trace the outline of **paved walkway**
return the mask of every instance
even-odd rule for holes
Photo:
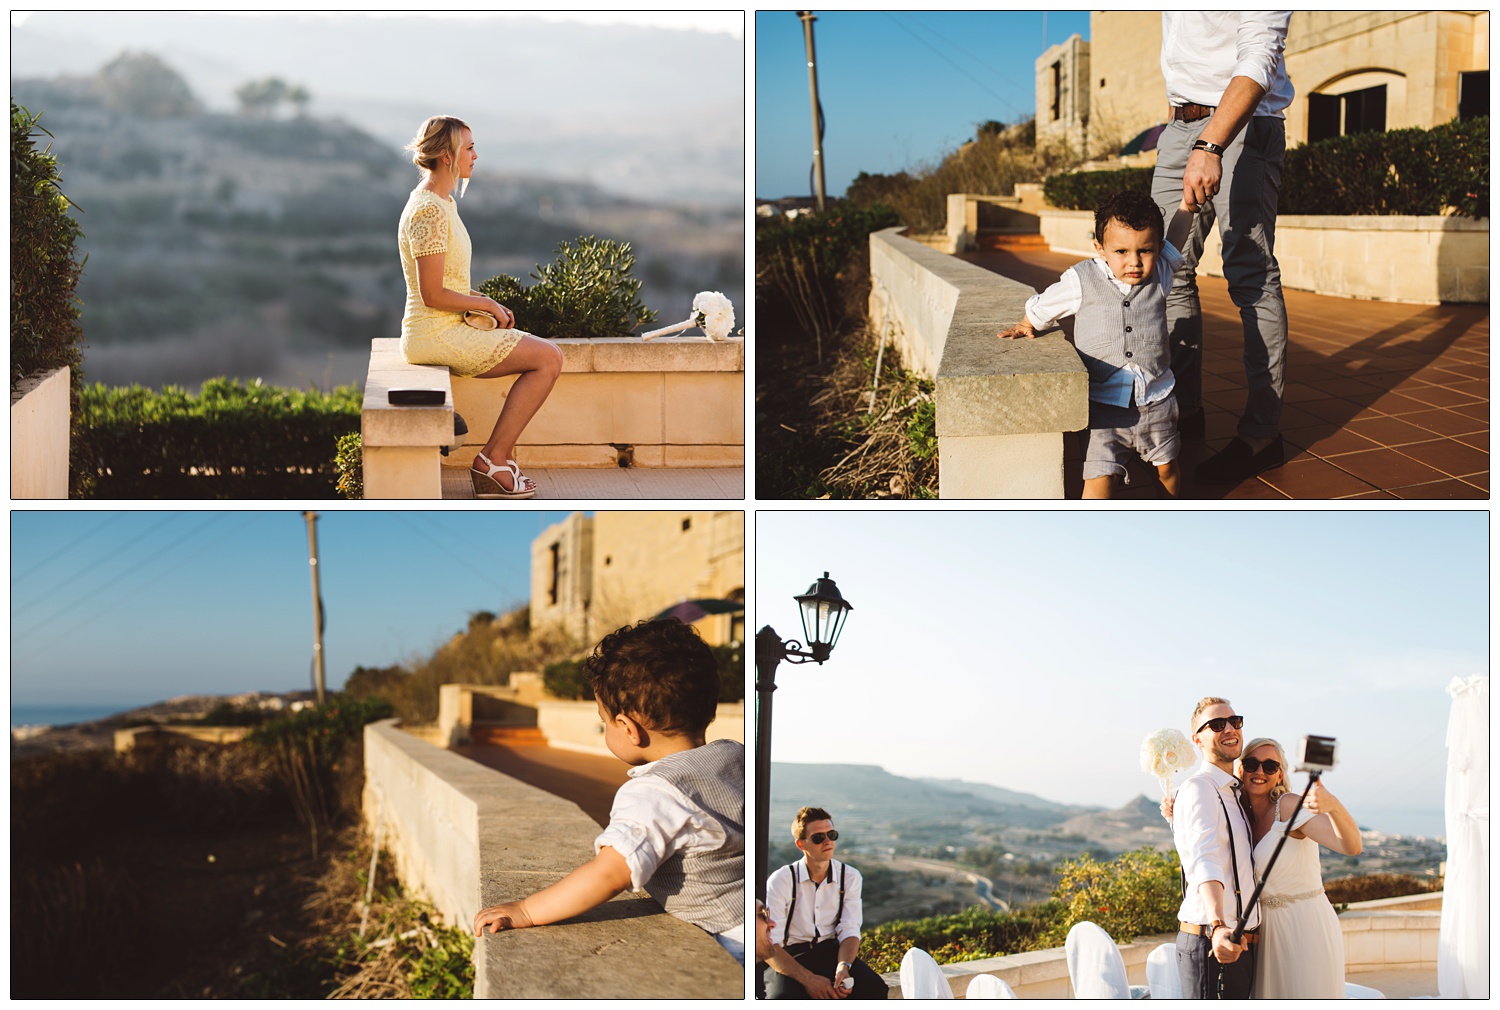
[[[628,765],[611,756],[597,755],[537,745],[514,744],[500,745],[473,744],[454,748],[455,752],[518,780],[575,803],[602,827],[607,824],[615,792],[627,781]]]
[[[1489,495],[1489,322],[1487,305],[1424,306],[1349,299],[1285,290],[1290,333],[1282,429],[1289,461],[1283,466],[1231,487],[1187,487],[1187,497],[1239,500],[1336,499],[1487,499]],[[1205,319],[1204,395],[1206,438],[1189,444],[1183,457],[1186,473],[1232,439],[1245,398],[1240,320],[1223,278],[1199,277],[1198,282]],[[960,258],[1042,290],[1080,258],[1031,247],[966,253]],[[1132,473],[1128,497],[1155,497],[1158,489],[1150,467]]]
[[[585,500],[624,500],[745,499],[745,473],[743,468],[633,468],[554,469],[524,470],[538,485],[536,500],[580,499]],[[444,500],[473,500],[473,490],[467,469],[444,468],[442,472],[442,492]]]

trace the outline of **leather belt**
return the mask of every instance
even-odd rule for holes
[[[1214,928],[1210,925],[1201,925],[1178,920],[1180,931],[1193,935],[1198,935],[1211,938]],[[1246,931],[1241,938],[1248,944],[1255,944],[1259,942],[1260,938],[1258,931]]]
[[[1194,104],[1190,103],[1184,105],[1172,107],[1172,120],[1188,123],[1211,117],[1215,111],[1215,107]]]

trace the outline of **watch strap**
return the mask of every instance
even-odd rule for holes
[[[1208,153],[1222,157],[1226,150],[1225,146],[1212,143],[1200,138],[1193,143],[1192,150],[1202,150]]]

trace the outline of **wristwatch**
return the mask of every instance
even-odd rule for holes
[[[1211,924],[1209,938],[1211,939],[1216,930],[1221,927],[1228,928],[1224,920],[1215,918]]]
[[[1206,141],[1202,139],[1198,139],[1193,143],[1192,150],[1202,150],[1208,153],[1218,156],[1222,158],[1226,150],[1225,146]]]
[[[844,968],[852,970],[852,963],[845,961],[839,961],[836,970],[839,968]]]

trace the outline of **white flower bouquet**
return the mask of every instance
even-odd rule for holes
[[[692,314],[686,321],[642,334],[642,339],[647,340],[677,332],[696,326],[700,327],[709,339],[715,341],[725,340],[734,326],[735,319],[732,302],[720,292],[701,292],[693,299]]]
[[[1143,771],[1157,778],[1165,796],[1172,792],[1172,774],[1192,768],[1197,761],[1197,754],[1192,742],[1177,729],[1163,729],[1150,734],[1143,742],[1141,748],[1141,767]]]

